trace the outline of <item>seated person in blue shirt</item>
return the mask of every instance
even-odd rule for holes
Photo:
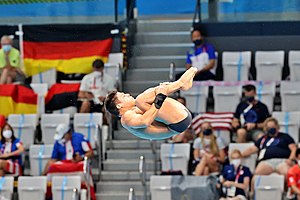
[[[50,165],[57,161],[66,161],[79,162],[83,160],[86,155],[90,159],[93,155],[93,151],[88,140],[81,134],[79,133],[73,132],[70,126],[66,124],[59,124],[56,129],[56,133],[54,137],[55,141],[53,150],[51,158],[46,165],[44,170],[43,175],[46,175],[49,169]]]
[[[196,29],[194,29],[191,33],[191,39],[195,46],[189,51],[187,52],[186,65],[186,70],[190,68],[191,67],[196,67],[198,70],[194,78],[194,81],[214,80],[216,76],[215,75],[216,71],[215,66],[215,59],[216,59],[214,47],[210,44],[204,42],[204,37],[200,30]],[[176,80],[178,80],[184,72],[176,74]]]
[[[241,165],[242,154],[241,154],[240,150],[234,149],[230,155],[230,165],[226,165],[223,169],[223,171],[220,177],[220,181],[223,187],[222,188],[224,194],[226,198],[220,198],[223,200],[227,199],[242,200],[246,200],[247,198],[247,192],[249,188],[251,176],[251,173],[249,168],[245,166]]]

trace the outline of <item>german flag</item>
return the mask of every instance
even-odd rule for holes
[[[8,84],[6,85],[0,85],[0,114],[7,116],[10,114],[24,114],[37,113],[37,94],[35,94],[33,90],[28,88],[21,85]]]
[[[111,38],[110,31],[114,25],[110,24],[100,24],[98,25],[47,25],[25,26],[23,27],[24,35],[24,62],[26,74],[29,76],[45,71],[51,68],[56,68],[57,71],[67,74],[71,74],[75,73],[86,74],[92,72],[92,63],[94,60],[99,58],[106,62],[112,46],[113,39]]]

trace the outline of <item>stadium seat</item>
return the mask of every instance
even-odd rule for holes
[[[150,179],[150,185],[151,199],[156,200],[160,199],[167,200],[171,200],[171,182],[172,176],[151,176]]]
[[[230,143],[229,146],[228,154],[230,157],[231,152],[235,149],[237,149],[241,151],[242,152],[246,150],[248,148],[254,145],[254,143]],[[257,156],[257,154],[252,154],[252,155],[248,157],[243,159],[243,165],[248,166],[252,173],[254,173],[256,164]]]
[[[280,85],[281,105],[282,103],[281,110],[284,111],[288,112],[293,111],[300,111],[300,105],[299,107],[300,97],[300,81],[298,82],[282,81]]]
[[[110,53],[108,56],[108,63],[113,64],[117,64],[121,66],[122,69],[123,67],[123,60],[124,56],[123,53]]]
[[[56,128],[58,124],[63,123],[70,124],[70,114],[42,114],[41,118],[41,122],[42,136],[44,144],[54,144],[54,136]]]
[[[53,148],[53,144],[48,144],[50,145],[31,145],[29,149],[29,153],[30,169],[30,175],[35,176],[40,176],[45,167],[46,164],[51,157]]]
[[[161,151],[160,155],[162,164],[162,171],[177,170],[175,171],[181,170],[184,175],[187,175],[188,168],[188,164],[190,157],[190,144],[161,144]]]
[[[224,81],[244,81],[248,80],[249,68],[250,70],[251,62],[251,52],[249,51],[235,52],[224,51],[222,54],[222,64],[224,77],[223,78]]]
[[[14,186],[14,177],[12,176],[3,176],[5,177],[1,177],[0,180],[1,191],[0,192],[0,199],[12,199],[12,197]]]
[[[74,116],[74,128],[75,132],[81,133],[90,141],[92,148],[95,148],[96,142],[98,142],[98,136],[96,126],[98,125],[101,130],[102,126],[102,123],[103,117],[102,113],[76,113]]]
[[[259,82],[255,82],[252,84],[256,86],[257,99],[267,105],[269,112],[272,113],[274,105],[274,99],[276,92],[276,83],[274,82],[268,82],[264,83],[263,81],[257,81]]]
[[[54,84],[56,83],[56,69],[54,68],[52,68],[48,70],[32,76],[32,83],[47,83],[49,88]]]
[[[38,118],[36,114],[10,114],[8,117],[8,123],[13,127],[15,136],[21,140],[25,148],[29,148],[30,145],[34,143],[34,140],[36,128],[38,122]]]
[[[281,132],[288,133],[295,141],[297,144],[299,141],[299,136],[300,118],[300,112],[273,112],[272,116],[276,118],[279,121],[280,129]]]
[[[284,177],[285,176],[281,175],[274,174],[267,176],[256,176],[254,185],[255,195],[255,199],[260,200],[282,200],[282,195],[284,191]]]
[[[180,95],[186,98],[186,105],[189,110],[194,113],[206,112],[207,99],[208,95],[208,91],[209,87],[207,86],[202,86],[196,82],[194,82],[193,87],[187,91],[180,91]]]
[[[215,86],[213,87],[214,105],[214,112],[233,112],[235,111],[237,106],[240,101],[240,100],[242,93],[242,87],[239,85],[235,85],[233,86]]]
[[[57,114],[61,113],[59,114],[65,113],[70,114],[70,117],[73,118],[75,114],[76,112],[77,114],[77,107],[71,106],[58,110],[54,110],[53,113]]]
[[[73,199],[73,190],[77,188],[78,194],[80,194],[81,184],[81,180],[80,176],[54,176],[52,179],[52,194],[53,200],[66,200]]]
[[[110,53],[108,57],[108,63],[105,64],[105,72],[109,74],[113,77],[115,77],[115,81],[116,87],[117,88],[120,90],[122,90],[122,77],[123,61],[123,57],[124,57],[123,53]]]
[[[45,113],[45,97],[48,91],[48,85],[45,83],[31,83],[30,85],[31,87],[38,96],[38,114],[40,114]]]
[[[291,50],[293,51],[289,51],[288,62],[290,70],[290,80],[293,81],[300,81],[300,51]]]
[[[257,80],[262,81],[260,80],[265,80],[280,81],[282,77],[282,69],[284,65],[284,51],[256,51],[255,54],[255,65],[257,73]]]
[[[44,200],[46,195],[47,187],[47,177],[45,176],[32,176],[34,177],[26,176],[20,176],[18,179],[18,192],[19,200],[26,200],[30,199],[39,200]]]

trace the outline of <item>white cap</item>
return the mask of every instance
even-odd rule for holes
[[[57,140],[61,140],[66,133],[70,130],[70,126],[66,124],[62,123],[60,125],[59,123],[57,127],[56,128],[56,132],[54,136],[54,139]]]

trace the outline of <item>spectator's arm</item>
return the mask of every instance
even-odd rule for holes
[[[264,122],[260,123],[257,123],[256,126],[257,128],[262,129],[264,128]]]
[[[244,182],[242,183],[238,183],[233,181],[232,184],[233,186],[241,189],[246,190],[248,187],[249,189],[250,178],[249,177],[245,177],[244,180]]]
[[[296,186],[298,185],[295,184],[291,185],[291,187],[294,193],[297,193],[295,194],[300,195],[300,189]]]
[[[250,147],[243,152],[242,151],[242,156],[245,157],[247,157],[254,153],[258,152],[259,149],[254,145]]]
[[[295,159],[296,155],[295,157],[297,148],[295,143],[292,143],[288,145],[289,148],[291,152],[289,158],[289,160],[291,160]]]
[[[186,66],[186,70],[187,70],[192,67],[192,65],[188,63],[186,63],[185,68]]]
[[[235,130],[239,125],[240,127],[240,123],[239,119],[235,118],[233,118],[232,122],[232,126]]]
[[[194,149],[193,156],[194,154],[194,160],[199,160],[200,158],[200,153],[199,149]]]
[[[224,163],[225,159],[225,155],[226,157],[224,149],[223,149],[219,151],[219,157],[217,157],[217,161],[221,162],[219,163]]]
[[[18,156],[24,152],[24,145],[23,147],[22,143],[18,143],[17,150],[10,153],[9,153],[8,157]]]
[[[45,166],[44,171],[43,169],[42,175],[44,175],[44,176],[48,173],[50,165],[56,162],[58,160],[56,159],[52,159],[48,160],[48,161]]]

